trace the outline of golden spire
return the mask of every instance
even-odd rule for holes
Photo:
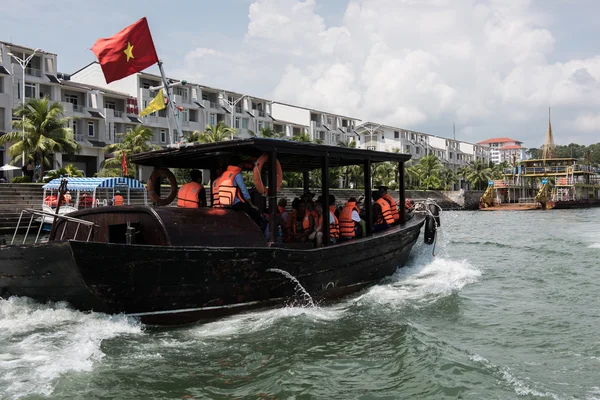
[[[555,148],[555,144],[554,144],[552,131],[550,117],[550,106],[549,108],[549,112],[548,129],[546,137],[545,144],[542,146],[543,150],[543,154],[542,158],[545,160],[546,159],[552,159]]]

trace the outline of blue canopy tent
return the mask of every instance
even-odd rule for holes
[[[147,196],[146,187],[140,181],[125,177],[108,177],[104,178],[96,177],[89,178],[69,177],[57,178],[52,180],[43,186],[44,192],[44,200],[46,197],[46,190],[58,190],[62,179],[67,179],[67,189],[68,191],[77,193],[75,205],[75,208],[79,208],[80,192],[91,192],[92,196],[92,207],[101,205],[97,195],[101,192],[109,194],[111,201],[114,196],[116,190],[127,190],[126,204],[130,204],[130,190],[143,191],[144,195],[144,204],[147,204]],[[108,195],[101,204],[108,205]]]

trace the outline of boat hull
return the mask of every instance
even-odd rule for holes
[[[4,246],[0,250],[0,292],[3,297],[11,295],[30,297],[39,301],[67,301],[79,310],[126,314],[138,317],[147,324],[174,325],[216,318],[255,308],[282,305],[298,299],[295,285],[282,275],[267,270],[274,268],[293,274],[316,301],[335,299],[353,293],[377,282],[405,264],[425,220],[418,216],[408,223],[371,237],[318,249],[303,250],[271,247],[267,248],[180,247],[113,244],[76,241],[54,242],[32,246]]]

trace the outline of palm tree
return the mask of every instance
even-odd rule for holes
[[[444,190],[450,190],[450,188],[453,184],[457,182],[457,177],[456,173],[452,170],[447,168],[440,171],[439,176],[440,179]]]
[[[257,135],[255,132],[250,131],[252,136],[257,136],[263,138],[281,138],[285,135],[284,134],[283,132],[277,132],[272,129],[269,127],[262,127]]]
[[[432,155],[425,156],[421,158],[416,166],[417,171],[421,182],[421,186],[427,189],[435,189],[441,187],[441,181],[439,177],[439,174],[444,168],[443,164],[440,161],[435,155],[431,154]]]
[[[311,143],[312,141],[308,133],[304,132],[302,134],[296,135],[291,138],[291,140],[299,142],[307,143]]]
[[[196,131],[191,134],[190,137],[201,143],[213,143],[228,140],[232,138],[237,135],[237,130],[228,126],[221,121],[220,121],[215,125],[207,125],[205,132],[200,132]]]
[[[113,157],[105,160],[101,170],[99,176],[121,176],[121,166],[123,153],[125,156],[128,172],[128,176],[135,177],[135,165],[129,161],[129,157],[133,154],[144,152],[156,149],[160,149],[160,146],[151,143],[154,136],[154,131],[141,125],[138,125],[124,134],[117,134],[117,136],[123,137],[123,142],[111,144],[104,148],[105,152],[113,154]]]
[[[487,186],[489,180],[493,178],[493,173],[492,169],[488,167],[485,163],[480,160],[477,160],[468,167],[465,168],[463,172],[464,174],[463,176],[472,188],[480,190],[484,190]]]
[[[10,147],[8,152],[12,164],[22,159],[22,153],[28,154],[30,160],[40,164],[40,176],[44,176],[44,167],[50,164],[50,156],[56,153],[73,154],[81,151],[81,146],[73,140],[72,130],[67,127],[71,117],[64,117],[64,110],[61,104],[57,102],[50,102],[47,96],[40,99],[31,99],[23,106],[18,107],[13,114],[21,119],[12,121],[12,125],[15,130],[0,137],[0,144],[14,143]],[[23,126],[26,135],[23,141]],[[22,160],[24,165],[26,160]]]

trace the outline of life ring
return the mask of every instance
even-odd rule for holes
[[[155,204],[159,206],[164,206],[168,205],[173,202],[173,201],[177,195],[178,188],[176,179],[173,173],[169,169],[165,168],[157,168],[155,167],[151,175],[148,180],[147,185],[148,195],[151,200]],[[160,197],[156,191],[156,187],[160,188],[160,183],[163,177],[168,179],[170,186],[170,191],[167,197],[164,198]]]
[[[262,181],[261,172],[264,165],[268,159],[268,153],[263,153],[257,160],[254,165],[253,174],[254,180],[254,184],[257,190],[261,195],[266,196],[268,195],[268,189],[264,185]],[[277,172],[277,192],[281,189],[283,175],[280,163],[278,159],[276,164]]]

